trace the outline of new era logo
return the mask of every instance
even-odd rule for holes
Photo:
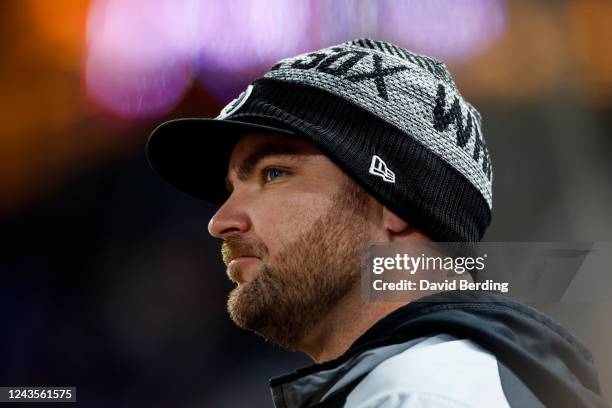
[[[389,169],[385,162],[377,155],[373,155],[369,171],[369,173],[380,177],[386,182],[395,183],[395,173]]]

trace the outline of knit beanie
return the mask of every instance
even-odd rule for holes
[[[480,240],[491,220],[492,198],[492,163],[481,131],[481,118],[477,110],[462,97],[445,65],[436,59],[414,53],[392,44],[368,39],[359,39],[282,60],[275,65],[262,77],[252,82],[242,94],[224,108],[217,118],[184,118],[163,123],[153,131],[147,144],[148,159],[155,171],[173,185],[189,194],[219,205],[228,198],[224,183],[231,150],[244,134],[267,132],[309,140],[362,187],[395,214],[439,242],[471,242]]]

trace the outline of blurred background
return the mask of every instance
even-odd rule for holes
[[[310,0],[3,0],[0,4],[0,221],[2,232],[0,315],[2,323],[0,385],[76,385],[79,405],[90,407],[270,407],[268,378],[310,363],[307,357],[283,351],[233,326],[225,311],[225,300],[230,288],[219,253],[220,243],[208,236],[206,226],[214,208],[178,192],[153,175],[145,160],[144,145],[149,132],[163,120],[185,116],[213,116],[252,80],[281,58],[363,36],[388,41],[446,61],[461,91],[482,112],[484,131],[494,164],[494,216],[485,241],[612,241],[612,0]],[[536,304],[562,322],[593,351],[607,399],[612,397],[612,303]]]

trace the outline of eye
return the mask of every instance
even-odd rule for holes
[[[281,177],[287,174],[287,171],[277,168],[273,167],[269,167],[269,168],[264,169],[263,173],[265,182],[270,182],[274,180],[279,177]]]

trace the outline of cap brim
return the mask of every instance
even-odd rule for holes
[[[151,166],[158,175],[175,187],[193,196],[217,205],[223,204],[228,195],[225,186],[225,180],[228,164],[232,150],[242,136],[252,133],[271,133],[289,136],[297,136],[292,130],[239,121],[198,118],[185,118],[168,121],[158,126],[151,134],[147,142],[146,149],[147,158]]]

